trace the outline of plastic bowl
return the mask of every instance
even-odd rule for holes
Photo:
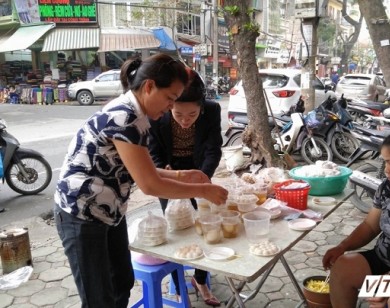
[[[307,177],[296,175],[296,171],[302,167],[297,167],[290,170],[289,173],[290,177],[297,180],[303,180],[308,182],[311,186],[309,193],[309,195],[316,196],[324,196],[335,195],[341,193],[345,188],[349,178],[352,173],[352,170],[348,168],[343,166],[339,166],[340,174],[336,176],[320,177]]]

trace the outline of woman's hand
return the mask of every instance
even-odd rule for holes
[[[331,268],[332,266],[336,261],[338,257],[344,254],[345,250],[342,246],[338,245],[338,246],[332,248],[327,251],[324,256],[322,261],[324,269],[327,270]]]
[[[225,204],[228,196],[228,191],[224,188],[220,186],[213,184],[206,184],[204,188],[204,192],[203,197],[204,198],[217,205]]]
[[[193,169],[191,170],[177,170],[176,173],[176,179],[183,182],[188,183],[211,183],[210,180],[206,174],[199,170]]]
[[[369,304],[369,308],[383,308],[387,307],[386,305],[390,303],[390,299],[388,298],[384,298],[377,297],[373,298],[368,298],[366,299]]]

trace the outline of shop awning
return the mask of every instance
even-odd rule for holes
[[[133,29],[116,29],[112,30],[102,30],[101,34],[100,45],[98,52],[121,51],[129,51],[139,49],[158,48],[161,43],[150,31]]]
[[[27,49],[43,36],[46,32],[55,27],[55,23],[50,23],[52,24],[22,26],[16,30],[17,31],[6,40],[0,44],[0,52],[6,52],[19,50],[23,50]]]
[[[100,33],[99,28],[55,28],[46,36],[44,42],[42,52],[47,52],[63,50],[93,49],[99,47],[99,37]]]
[[[12,36],[16,30],[15,28],[11,28],[13,29],[9,29],[0,31],[0,46]]]
[[[176,50],[176,47],[172,39],[167,33],[164,28],[160,28],[153,28],[152,30],[154,35],[161,43],[159,47],[160,49],[167,50]]]
[[[200,44],[201,43],[201,39],[199,35],[196,35],[182,34],[181,33],[176,35],[178,40],[179,40],[186,43],[191,45],[191,46]]]

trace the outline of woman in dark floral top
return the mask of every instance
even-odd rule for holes
[[[188,69],[189,79],[189,83],[182,94],[174,104],[172,110],[156,121],[151,121],[150,139],[149,146],[150,153],[157,167],[172,170],[181,170],[198,169],[202,171],[211,179],[220,161],[222,153],[221,148],[222,144],[221,127],[221,109],[218,103],[213,101],[205,100],[205,89],[203,81],[195,71]],[[221,302],[213,296],[206,283],[207,273],[206,271],[195,269],[195,273],[191,282],[197,292],[199,291],[207,305],[214,306],[219,306]],[[175,283],[177,295],[179,292],[177,275],[175,272],[172,276]],[[159,199],[163,210],[165,212],[168,200],[164,199]],[[197,208],[196,201],[192,199],[193,207]]]
[[[386,178],[379,187],[374,197],[372,208],[363,222],[345,239],[337,246],[328,250],[323,258],[323,265],[325,269],[331,269],[330,282],[330,291],[332,306],[334,308],[343,308],[356,307],[359,290],[362,286],[364,280],[367,275],[382,275],[390,272],[390,136],[385,138],[381,148],[381,155],[385,162],[385,170]],[[379,235],[374,249],[366,251],[349,253],[345,254],[345,252],[359,249],[375,239]],[[386,307],[387,298],[372,298],[368,300],[371,304],[370,307]]]

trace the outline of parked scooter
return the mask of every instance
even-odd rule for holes
[[[353,129],[352,118],[346,109],[347,103],[343,95],[342,95],[340,99],[330,96],[318,107],[314,111],[318,117],[322,117],[320,124],[315,130],[316,133],[320,135],[324,135],[327,143],[331,148],[334,155],[343,162],[348,162],[349,156],[360,146],[358,141],[350,132],[351,127]]]
[[[385,138],[390,135],[390,131],[380,131],[357,126],[352,133],[360,142],[360,146],[351,156],[346,166],[349,167],[370,153],[369,159],[362,165],[355,169],[349,179],[350,183],[350,188],[354,189],[354,193],[351,197],[351,201],[357,208],[366,213],[372,208],[372,200],[379,185],[385,177],[384,171],[385,167],[385,162],[380,157],[380,148]]]
[[[269,116],[269,124],[272,136],[276,140],[275,149],[280,153],[287,153],[289,154],[300,153],[302,157],[307,163],[312,164],[317,160],[332,160],[333,156],[332,151],[323,139],[323,136],[318,136],[313,134],[313,128],[306,124],[302,113],[304,110],[303,106],[304,104],[303,100],[300,98],[295,106],[291,115],[286,114],[278,115],[274,115],[275,122],[271,116]],[[242,144],[242,134],[246,126],[244,123],[233,123],[237,125],[229,127],[225,135],[228,140],[226,145],[230,146]],[[250,149],[244,148],[244,153]],[[281,130],[279,135],[276,130]]]
[[[221,94],[227,94],[229,92],[230,88],[229,78],[227,77],[219,77],[218,80],[218,93]]]
[[[218,97],[218,83],[213,80],[214,79],[210,77],[206,77],[206,99],[217,99]]]
[[[10,188],[16,192],[25,195],[32,195],[37,194],[45,189],[50,183],[52,176],[52,171],[49,164],[40,153],[31,149],[21,148],[20,144],[16,138],[6,131],[6,124],[4,120],[0,118],[0,152],[3,163],[3,174],[0,174],[0,178],[4,181],[5,180]]]
[[[382,116],[385,109],[389,108],[389,105],[387,104],[371,102],[364,101],[359,99],[352,99],[348,104],[347,108],[349,112],[352,116],[354,120],[357,124],[362,125],[364,126],[368,116]]]
[[[390,130],[390,108],[383,110],[383,116],[367,116],[367,119],[365,123],[364,127],[383,131]]]

